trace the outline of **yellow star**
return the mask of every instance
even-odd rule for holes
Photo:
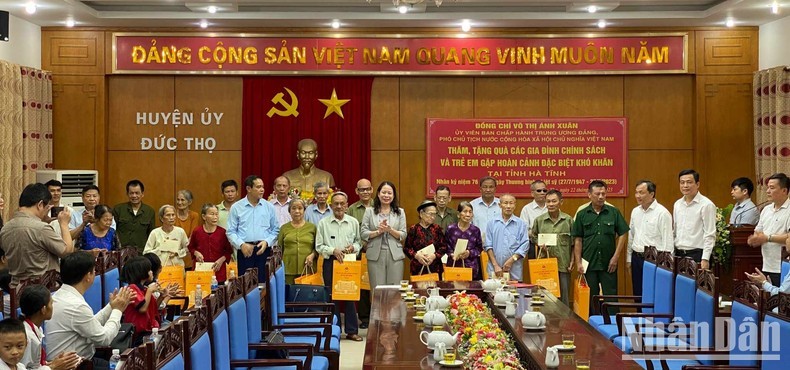
[[[338,99],[335,89],[333,88],[332,94],[330,99],[317,99],[327,107],[324,118],[327,118],[330,114],[335,113],[339,115],[340,117],[344,119],[344,116],[341,107],[345,104],[351,100],[349,99]]]

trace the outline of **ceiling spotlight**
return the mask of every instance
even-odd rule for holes
[[[337,20],[333,20],[331,23],[331,27],[334,29],[336,29],[340,28],[341,23]]]
[[[735,20],[732,18],[728,18],[725,23],[726,27],[730,28],[735,27]]]
[[[76,23],[75,22],[73,19],[69,18],[70,19],[67,19],[65,23],[66,27],[70,27],[68,28],[74,27]]]
[[[37,8],[36,4],[32,2],[30,2],[26,4],[25,9],[28,14],[33,14],[36,12]]]
[[[778,1],[774,1],[771,6],[771,10],[772,14],[778,14],[779,12],[779,5]]]
[[[600,20],[597,22],[597,26],[600,28],[605,28],[607,26],[607,22],[604,20]]]
[[[207,20],[201,20],[199,26],[200,24],[200,27],[205,29],[206,28],[208,27],[208,23]]]
[[[435,5],[438,7],[442,5],[443,0],[435,0]]]
[[[406,14],[408,11],[408,7],[405,5],[401,5],[397,7],[399,8],[398,9],[399,13],[404,14]]]
[[[215,6],[209,6],[207,9],[208,13],[209,13],[213,14],[217,12],[217,7]]]
[[[461,24],[461,28],[463,32],[469,32],[471,29],[471,24],[469,20],[463,20]]]
[[[598,9],[598,7],[594,5],[590,5],[587,9],[589,13],[596,13]]]

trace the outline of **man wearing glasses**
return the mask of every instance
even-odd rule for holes
[[[520,213],[520,218],[526,222],[527,230],[531,230],[532,226],[537,218],[547,212],[546,199],[548,190],[545,183],[541,180],[535,180],[530,185],[533,201],[523,207]],[[535,248],[531,248],[528,252],[528,258],[533,259],[535,258]],[[537,240],[529,240],[534,246]]]
[[[448,226],[458,222],[458,213],[456,210],[447,207],[452,198],[451,195],[450,188],[444,185],[439,185],[435,191],[434,200],[436,204],[437,212],[435,223],[441,227],[443,231],[446,231]]]
[[[358,181],[355,191],[359,197],[358,201],[349,206],[346,214],[352,216],[361,224],[364,215],[367,208],[373,208],[373,194],[374,190],[370,181],[363,178]],[[358,311],[360,323],[358,328],[365,329],[368,327],[370,314],[370,290],[361,290],[360,295],[360,300],[358,306]],[[363,239],[361,242],[362,247],[361,252],[364,252],[366,249],[366,243]],[[361,261],[361,253],[357,259]]]

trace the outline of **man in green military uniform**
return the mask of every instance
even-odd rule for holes
[[[549,256],[557,259],[560,284],[561,301],[570,307],[570,273],[574,267],[572,256],[572,244],[571,231],[573,222],[571,216],[561,211],[562,197],[562,193],[557,190],[553,189],[548,191],[546,198],[547,213],[542,214],[533,220],[530,235],[530,243],[538,246],[539,250],[537,253],[543,253],[544,248],[547,248]],[[556,234],[556,240],[555,245],[542,245],[538,243],[539,239],[539,234]]]
[[[129,202],[122,203],[115,206],[113,210],[113,214],[117,225],[117,232],[122,246],[134,246],[142,256],[143,251],[149,235],[155,227],[155,212],[153,208],[143,203],[144,191],[145,187],[141,181],[135,179],[128,182],[126,187]]]
[[[607,185],[601,180],[593,180],[588,187],[588,195],[592,203],[580,212],[575,219],[572,232],[575,246],[574,250],[578,273],[583,273],[590,288],[590,297],[600,294],[599,283],[604,295],[617,295],[617,275],[616,271],[620,255],[624,248],[629,228],[620,211],[616,208],[605,204],[606,198]],[[582,259],[586,260],[589,264],[585,272]],[[592,311],[593,306],[591,301],[590,307]]]

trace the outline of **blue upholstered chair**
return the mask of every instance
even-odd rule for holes
[[[658,346],[671,347],[689,347],[688,343],[676,336],[672,337],[661,336],[657,338],[653,336],[655,330],[660,330],[653,327],[649,323],[669,325],[670,320],[679,320],[683,323],[687,323],[693,320],[693,303],[695,299],[696,289],[696,277],[691,277],[684,274],[682,279],[675,279],[675,258],[668,252],[659,252],[657,262],[656,287],[668,287],[664,289],[657,289],[655,294],[654,313],[620,313],[616,315],[619,334],[628,334],[615,337],[612,341],[625,353],[632,353],[634,349],[633,339],[639,340],[643,346],[648,347]],[[689,267],[683,271],[690,274],[696,267],[696,263],[693,268]],[[683,315],[677,317],[676,310]],[[607,303],[605,301],[601,306],[606,307]],[[692,306],[689,311],[688,306]]]
[[[320,334],[320,348],[319,353],[329,359],[331,367],[335,370],[339,364],[340,340],[333,334],[335,330],[339,330],[338,326],[330,323],[334,315],[330,312],[285,312],[284,293],[284,267],[280,264],[275,270],[274,277],[269,277],[268,288],[268,310],[271,322],[269,329],[279,329],[285,333],[290,331],[305,332],[316,332]],[[285,338],[286,343],[315,343],[311,336],[289,337]],[[292,303],[288,307],[298,307],[302,303]]]
[[[156,370],[185,370],[185,360],[182,351],[182,347],[184,343],[184,332],[182,326],[184,322],[176,322],[170,324],[163,328],[160,328],[159,332],[162,336],[156,348],[153,348],[153,343],[145,343],[152,347],[154,362],[156,366]]]
[[[781,270],[781,281],[779,282],[775,282],[776,286],[779,286],[781,283],[786,277],[790,271],[790,261],[782,261]]]
[[[121,359],[124,364],[123,369],[128,370],[148,370],[156,368],[153,351],[153,343],[147,343],[140,346],[131,348],[128,349],[121,354]],[[179,370],[183,370],[183,361],[182,366]]]
[[[266,265],[273,265],[274,275],[270,277],[268,282],[270,301],[272,304],[273,309],[268,311],[272,312],[270,325],[297,324],[307,324],[332,323],[331,336],[339,340],[341,334],[341,330],[337,323],[337,317],[332,314],[333,304],[329,303],[294,302],[288,303],[285,302],[285,271],[280,259],[273,258],[271,263]],[[323,310],[322,312],[287,312],[285,308],[317,308]],[[284,329],[286,331],[293,329]]]
[[[306,355],[306,360],[294,359],[272,359],[230,360],[230,330],[228,316],[224,302],[225,288],[221,287],[210,296],[205,299],[203,307],[190,311],[178,321],[182,324],[184,341],[183,348],[189,348],[189,351],[184,353],[186,366],[186,370],[199,370],[208,369],[217,370],[244,369],[251,370],[264,369],[287,370],[299,370],[308,369],[304,365],[312,362],[312,346],[304,344],[253,344],[248,346],[253,349],[285,349],[289,351],[303,351]]]
[[[86,301],[91,308],[94,314],[98,313],[104,306],[102,297],[103,293],[102,286],[103,260],[103,256],[100,256],[96,258],[94,270],[95,276],[93,283],[84,294],[84,297]]]
[[[607,301],[607,307],[628,308],[640,308],[642,312],[653,313],[653,304],[655,297],[655,280],[657,251],[655,247],[645,247],[645,260],[643,270],[643,277],[642,296],[625,295],[610,296],[600,295],[593,298],[594,304],[600,305]],[[589,318],[588,322],[607,338],[612,339],[620,334],[617,327],[615,315],[594,315]],[[632,300],[637,302],[612,302],[612,300]],[[600,308],[599,311],[603,312]]]
[[[101,294],[102,302],[101,300],[102,307],[108,304],[110,300],[109,299],[110,294],[121,286],[120,279],[120,274],[119,259],[120,253],[116,252],[106,253],[101,260]],[[99,264],[97,260],[97,274],[99,270]]]
[[[243,360],[259,358],[258,351],[250,347],[250,344],[261,344],[262,338],[261,330],[257,330],[257,337],[249,338],[250,331],[248,328],[252,322],[257,322],[257,327],[260,329],[260,311],[253,312],[253,317],[248,317],[247,305],[244,298],[245,294],[244,288],[250,286],[247,280],[251,279],[251,271],[247,271],[245,275],[228,283],[225,287],[228,319],[234,324],[229,327],[230,343],[230,360]],[[300,357],[296,351],[289,351],[289,358],[303,361],[305,368],[313,370],[329,370],[329,361],[326,357],[314,355],[308,360],[307,353],[302,353]],[[289,337],[306,336],[313,335],[315,339],[320,338],[320,332],[313,331],[311,332],[286,332],[282,335]],[[316,352],[317,346],[305,351],[311,353]],[[253,271],[256,276],[257,280],[257,271]],[[240,370],[243,368],[235,368]]]

